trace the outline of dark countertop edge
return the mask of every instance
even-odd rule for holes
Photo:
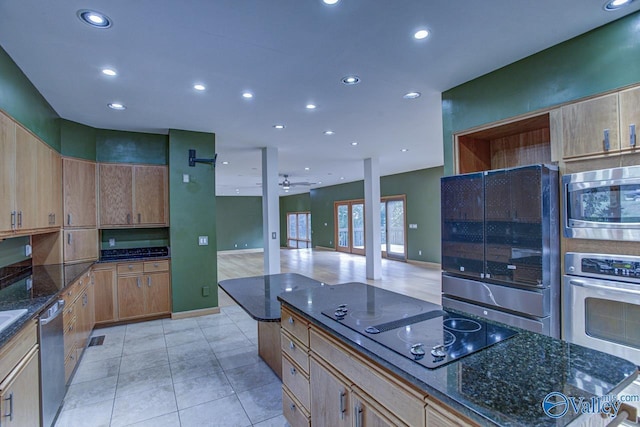
[[[151,261],[164,260],[171,260],[171,256],[161,256],[159,257],[139,257],[131,258],[109,259],[100,259],[95,262],[97,264],[118,263],[137,262]]]
[[[223,289],[225,288],[220,285],[220,283],[225,281],[220,281],[222,282],[218,282],[218,286],[239,306],[254,320],[258,321],[259,322],[280,322],[281,318],[282,317],[272,318],[262,318],[255,315],[251,312],[246,309],[236,298],[225,290]]]
[[[83,269],[73,278],[65,281],[66,284],[56,293],[52,295],[37,298],[34,300],[25,300],[23,304],[15,304],[9,309],[28,309],[27,313],[7,328],[0,332],[0,347],[4,346],[7,343],[30,321],[37,318],[39,314],[43,312],[50,304],[57,300],[66,288],[73,283],[90,269],[95,263],[95,262],[90,263]]]
[[[500,423],[474,410],[465,404],[425,382],[404,369],[401,365],[415,363],[409,359],[399,360],[395,352],[371,340],[366,339],[366,347],[355,342],[348,336],[358,333],[340,324],[330,325],[319,321],[290,303],[278,297],[279,301],[310,322],[339,340],[343,344],[357,352],[364,355],[402,379],[423,391],[429,396],[433,397],[457,412],[482,426],[492,426],[501,427]],[[622,381],[610,393],[617,394],[634,382],[638,375],[638,368],[634,375],[630,375]],[[577,416],[568,421],[569,425],[581,418]],[[391,363],[388,359],[399,361],[398,365]],[[529,332],[522,330],[523,334]]]

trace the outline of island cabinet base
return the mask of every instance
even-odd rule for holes
[[[280,322],[268,322],[258,321],[258,352],[260,356],[281,380],[282,378],[282,361],[280,347]]]
[[[282,328],[281,345],[282,349],[283,413],[291,426],[379,427],[386,426],[436,427],[461,426],[473,426],[477,425],[418,388],[398,377],[366,356],[345,345],[324,330],[317,327],[283,305],[282,310]]]

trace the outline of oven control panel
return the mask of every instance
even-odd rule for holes
[[[619,280],[640,283],[640,257],[602,254],[580,253],[574,253],[570,252],[565,255],[565,271],[567,274],[592,277],[615,278]]]

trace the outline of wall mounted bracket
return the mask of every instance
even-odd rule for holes
[[[197,158],[196,157],[196,150],[194,149],[189,149],[189,166],[191,167],[195,167],[196,163],[200,163],[209,164],[213,167],[215,168],[215,165],[217,157],[217,153],[215,154],[213,158],[208,159],[202,158],[203,159]]]

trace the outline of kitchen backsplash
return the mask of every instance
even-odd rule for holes
[[[101,230],[100,250],[138,248],[149,247],[165,247],[169,246],[169,228],[149,228],[141,229],[138,228],[134,229],[117,229]]]
[[[3,240],[5,241],[0,241],[0,268],[18,262],[31,258],[29,256],[25,256],[25,246],[29,244],[30,240],[28,236],[19,237]]]

